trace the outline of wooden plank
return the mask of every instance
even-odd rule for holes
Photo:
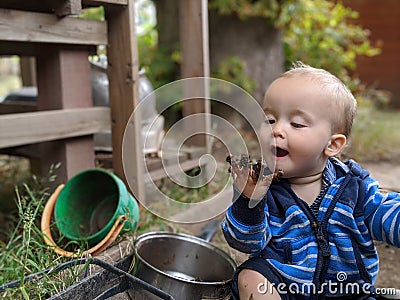
[[[92,134],[100,131],[109,129],[110,125],[109,109],[105,107],[65,109],[60,110],[35,112],[20,114],[11,114],[0,116],[0,148],[12,147],[35,143],[55,140]]]
[[[82,13],[82,9],[81,0],[64,0],[60,6],[56,8],[55,13],[58,17],[62,17],[70,15],[79,15]]]
[[[32,112],[37,110],[36,105],[36,103],[34,103],[26,101],[20,101],[20,103],[0,103],[0,115],[5,114],[12,114],[19,113]]]
[[[110,5],[128,5],[128,0],[82,0],[83,5],[86,6],[98,6],[105,5],[103,6]]]
[[[108,58],[109,95],[110,99],[112,133],[113,161],[114,173],[124,180],[129,186],[137,199],[144,199],[145,195],[144,191],[143,176],[143,153],[140,129],[141,128],[140,117],[135,118],[128,125],[128,122],[132,113],[139,102],[139,93],[138,89],[139,79],[138,70],[139,66],[135,28],[134,1],[130,0],[127,6],[109,6],[105,8],[106,18],[108,22],[108,39],[109,43],[107,48]],[[123,157],[123,151],[130,154]],[[125,131],[126,141],[123,140]]]
[[[37,1],[17,0],[1,0],[0,6],[1,8],[22,10],[27,11],[39,12],[50,13],[55,13],[61,7],[66,5],[66,1],[67,2],[71,0],[44,0]],[[76,0],[72,0],[73,1],[81,4],[82,8],[87,7],[113,5],[128,5],[128,0]]]
[[[208,21],[207,0],[180,0],[179,5],[180,35],[180,39],[182,54],[181,74],[183,78],[190,77],[198,77],[209,76],[209,56],[208,33]]]
[[[20,57],[20,69],[22,84],[22,86],[35,86],[37,85],[36,80],[36,62],[34,57],[28,57],[22,56],[24,57]]]
[[[15,156],[22,156],[26,158],[33,159],[38,159],[41,157],[40,153],[39,144],[32,144],[28,145],[14,147],[0,149],[0,153]]]
[[[4,9],[0,8],[0,40],[5,41],[17,41],[22,42],[76,44],[79,45],[98,45],[107,44],[107,27],[105,22],[101,21],[83,19],[71,17],[57,18],[57,16],[50,14],[38,13]]]
[[[65,0],[43,0],[37,1],[17,0],[1,0],[0,7],[2,8],[11,9],[15,9],[27,11],[34,11],[39,12],[54,13],[57,7],[61,6]]]
[[[44,52],[50,47],[56,44],[52,43],[47,43],[27,42],[5,41],[0,41],[1,44],[0,49],[0,55],[10,55],[31,56],[35,56],[39,55]],[[62,49],[71,50],[82,50],[86,51],[91,55],[97,55],[97,46],[93,45],[84,45],[68,44],[64,44]]]
[[[207,0],[180,0],[179,5],[180,33],[180,39],[182,55],[181,72],[182,78],[197,77],[210,77],[209,64],[208,25],[208,21]],[[198,86],[199,91],[193,91],[193,86],[189,87],[188,91],[183,91],[185,99],[193,94],[206,95],[202,98],[189,100],[183,102],[183,115],[188,116],[195,113],[210,113],[210,103],[207,97],[209,93],[207,84],[205,81],[203,86]],[[202,121],[199,117],[195,120],[190,120],[186,126],[195,126],[199,131],[206,132],[210,132],[210,120],[206,116]],[[199,146],[203,146],[210,151],[209,140],[205,135],[195,135],[188,143]]]

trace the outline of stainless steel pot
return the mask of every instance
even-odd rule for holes
[[[175,298],[184,300],[207,299],[227,299],[229,296],[229,289],[228,285],[232,277],[236,267],[235,262],[224,252],[215,246],[204,240],[190,235],[159,232],[151,232],[139,236],[135,241],[135,263],[133,275],[166,292]],[[154,299],[154,296],[143,290],[136,289],[134,293],[135,299]]]

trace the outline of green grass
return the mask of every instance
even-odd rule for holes
[[[360,108],[354,124],[350,145],[346,152],[346,156],[353,158],[358,161],[371,162],[388,161],[400,163],[400,111],[378,110],[371,108]]]
[[[57,294],[78,280],[79,276],[83,271],[83,268],[71,268],[66,272],[46,276],[28,282],[24,282],[24,277],[28,275],[36,273],[70,260],[69,258],[60,257],[48,246],[44,242],[43,235],[40,229],[40,220],[44,205],[49,196],[48,189],[44,187],[44,182],[55,179],[51,172],[48,177],[44,179],[33,176],[29,183],[16,187],[16,199],[17,213],[14,226],[8,233],[8,239],[0,239],[0,285],[16,280],[21,280],[20,285],[15,288],[7,289],[0,294],[0,299],[44,299],[51,295]]]

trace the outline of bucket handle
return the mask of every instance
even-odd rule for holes
[[[52,214],[53,214],[56,202],[59,195],[65,184],[60,184],[56,189],[47,202],[44,208],[41,220],[41,231],[43,235],[45,243],[53,248],[56,253],[62,256],[67,257],[71,257],[76,258],[80,256],[96,255],[103,251],[114,241],[121,231],[127,219],[126,215],[122,215],[117,218],[114,224],[111,229],[105,237],[96,245],[80,254],[72,252],[70,252],[59,247],[54,241],[51,234],[50,225]]]

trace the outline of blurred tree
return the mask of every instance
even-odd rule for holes
[[[341,2],[321,0],[210,0],[210,8],[217,9],[220,14],[236,14],[242,21],[252,17],[262,17],[267,19],[269,23],[283,31],[282,41],[284,46],[285,60],[285,67],[289,68],[293,61],[300,60],[307,64],[326,69],[340,78],[354,91],[360,82],[357,78],[351,78],[349,71],[356,68],[355,57],[359,55],[374,56],[380,54],[380,49],[372,45],[369,39],[369,31],[354,23],[353,20],[359,17],[358,13],[349,8],[345,8]]]
[[[379,54],[381,50],[377,47],[372,45],[369,39],[369,31],[352,22],[359,17],[358,13],[349,8],[344,7],[340,2],[335,3],[331,1],[319,0],[290,0],[284,2],[281,8],[281,13],[276,22],[277,26],[284,29],[283,41],[284,45],[286,61],[286,67],[289,67],[292,61],[300,60],[315,67],[318,67],[326,69],[343,80],[349,86],[352,91],[356,90],[359,83],[358,78],[351,77],[349,71],[356,68],[356,56],[363,55],[371,57]]]
[[[211,9],[215,9],[222,15],[236,15],[240,20],[244,21],[252,17],[261,17],[273,22],[279,17],[281,4],[281,3],[285,1],[273,0],[209,0],[209,6]]]

